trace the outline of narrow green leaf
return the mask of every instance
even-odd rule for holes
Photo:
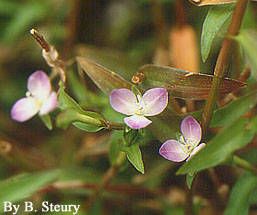
[[[212,75],[200,74],[191,73],[187,71],[174,68],[165,66],[167,67],[152,65],[146,65],[141,67],[137,74],[133,78],[133,80],[138,80],[138,82],[142,84],[143,88],[146,89],[154,87],[163,87],[167,89],[172,96],[187,99],[194,99],[199,100],[208,98],[209,92],[211,88],[213,77]],[[224,78],[221,83],[219,90],[219,94],[226,94],[231,92],[241,87],[245,86],[245,84],[236,80]]]
[[[257,91],[255,90],[244,96],[239,98],[236,100],[230,103],[224,107],[219,109],[214,112],[214,115],[211,122],[211,127],[221,127],[230,125],[233,123],[240,117],[255,106],[257,103]]]
[[[251,141],[253,137],[256,132],[254,126],[256,126],[256,119],[254,119],[250,122],[245,119],[240,119],[224,129],[219,133],[200,151],[181,167],[177,172],[177,174],[184,174],[201,171],[201,170],[216,166],[221,163],[225,161],[228,157],[230,155],[235,151],[245,146]]]
[[[76,111],[78,110],[72,109],[66,109],[66,110],[59,114],[56,119],[56,125],[59,127],[63,128],[67,128],[71,123],[78,128],[85,131],[90,132],[96,132],[105,128],[104,123],[104,118],[99,114],[94,112],[84,111],[83,112],[83,113]]]
[[[40,115],[39,114],[40,118],[46,127],[50,130],[52,130],[53,127],[52,124],[51,118],[49,114],[45,115]]]
[[[222,27],[223,27],[225,22],[231,18],[233,10],[234,5],[225,5],[223,6],[214,6],[210,8],[206,17],[203,24],[201,38],[201,53],[203,62],[205,62],[209,56],[212,45],[215,38],[220,32]]]
[[[250,199],[251,195],[257,188],[257,178],[256,176],[249,173],[240,177],[234,186],[230,194],[229,201],[226,209],[224,215],[245,215],[249,214]]]
[[[114,89],[121,88],[125,88],[130,89],[132,85],[132,84],[127,81],[117,74],[98,64],[92,61],[85,58],[79,57],[77,57],[77,61],[79,65],[82,69],[92,80],[98,87],[100,89],[105,93],[108,94]]]
[[[239,35],[234,38],[241,44],[239,45],[241,45],[246,57],[246,59],[251,68],[251,72],[252,72],[254,78],[257,79],[257,38],[257,31],[251,30],[243,30],[245,31],[241,31]]]
[[[143,174],[144,174],[144,166],[142,158],[142,156],[140,148],[138,144],[134,144],[128,147],[122,147],[122,149],[127,155],[127,157],[130,162],[137,170]]]
[[[3,203],[4,201],[8,201],[15,202],[22,200],[29,197],[42,188],[57,179],[59,175],[59,170],[51,170],[53,171],[48,171],[36,173],[29,173],[16,176],[0,182],[0,202]],[[1,212],[3,212],[3,204],[1,204],[0,209]]]

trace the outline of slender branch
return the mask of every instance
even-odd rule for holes
[[[124,124],[120,123],[113,122],[105,121],[106,127],[106,129],[111,130],[123,130],[124,128]]]
[[[131,196],[135,195],[138,196],[138,195],[142,196],[146,196],[153,197],[160,196],[165,193],[161,190],[155,190],[142,187],[136,186],[129,184],[117,184],[115,185],[107,185],[105,188],[106,191],[114,193],[121,193],[125,195]],[[90,183],[86,183],[82,181],[70,181],[66,182],[56,182],[40,190],[39,192],[43,193],[52,192],[58,190],[65,190],[72,189],[70,190],[77,189],[83,189],[94,190],[98,189],[99,184]]]
[[[227,37],[223,40],[222,46],[217,60],[214,72],[214,77],[210,93],[202,115],[202,123],[203,133],[205,134],[208,128],[210,120],[211,120],[213,112],[214,105],[216,101],[220,84],[223,77],[227,68],[228,61],[230,53],[230,50],[232,46],[233,42],[230,37],[238,34],[242,21],[246,8],[248,1],[249,0],[239,0],[236,4],[234,12],[232,16],[232,20],[228,28],[228,32],[227,33],[229,37]]]
[[[233,162],[235,165],[248,171],[250,171],[255,174],[257,174],[257,167],[253,166],[252,164],[245,160],[237,156],[233,156]]]
[[[62,81],[65,82],[66,80],[65,67],[65,63],[59,58],[59,54],[56,49],[47,42],[44,38],[37,30],[31,28],[30,33],[32,36],[40,46],[42,49],[42,55],[46,62],[50,67],[52,67],[54,72],[60,75]],[[56,75],[54,74],[51,76],[53,77]]]
[[[103,177],[102,181],[99,185],[95,190],[95,191],[91,197],[88,202],[88,208],[89,208],[93,205],[96,200],[101,194],[102,191],[109,185],[111,181],[117,174],[121,166],[124,162],[126,158],[126,156],[124,152],[120,152],[120,153],[116,161],[116,163],[111,166],[106,172]]]

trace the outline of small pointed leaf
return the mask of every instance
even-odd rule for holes
[[[124,151],[127,155],[127,157],[130,162],[137,170],[143,174],[144,174],[144,165],[143,163],[141,151],[138,144],[134,144],[128,147],[122,147],[122,151]]]
[[[52,130],[53,127],[52,124],[51,118],[49,114],[45,115],[40,115],[40,118],[46,127],[50,130]]]

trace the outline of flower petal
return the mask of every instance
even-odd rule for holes
[[[144,93],[143,98],[142,98],[145,105],[145,109],[144,114],[146,116],[153,116],[158,114],[162,112],[166,107],[168,103],[168,93],[166,89],[164,88],[154,88],[149,90],[148,90]]]
[[[133,92],[127,89],[115,89],[117,90],[113,90],[110,95],[110,103],[113,109],[117,111],[118,112],[128,115],[132,115],[136,112],[137,108],[137,101],[136,97]]]
[[[124,121],[130,128],[135,129],[139,129],[144,128],[150,124],[152,123],[152,121],[143,116],[138,115],[134,115],[129,117],[124,118]]]
[[[159,154],[165,158],[165,159],[176,162],[180,162],[185,160],[189,155],[186,151],[184,147],[185,147],[184,145],[175,140],[168,140],[160,147],[159,152]]]
[[[11,110],[11,115],[12,119],[13,119],[19,122],[23,122],[28,120],[34,116],[39,110],[39,105],[37,105],[36,100],[30,97],[26,98],[23,98],[17,101],[13,106]]]
[[[37,71],[35,72],[29,76],[28,81],[27,87],[29,91],[32,95],[38,99],[43,100],[45,100],[49,95],[51,91],[51,84],[49,78],[46,73],[45,73],[42,71]]]
[[[205,143],[201,143],[201,144],[194,148],[190,155],[186,161],[187,161],[193,157],[191,156],[193,156],[197,153],[203,148],[207,145]]]
[[[53,91],[44,103],[43,103],[39,113],[40,115],[44,115],[47,114],[52,111],[56,108],[58,104],[57,99],[57,94],[54,92]]]
[[[201,139],[202,133],[200,124],[191,116],[186,116],[188,117],[184,118],[181,124],[181,130],[182,134],[184,137],[187,143],[191,143],[195,148],[198,145]]]

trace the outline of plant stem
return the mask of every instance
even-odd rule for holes
[[[121,166],[124,162],[126,159],[126,155],[124,152],[120,152],[120,153],[117,158],[116,163],[111,166],[106,172],[103,177],[102,181],[99,185],[95,190],[95,191],[92,195],[88,202],[88,209],[93,205],[96,200],[101,194],[102,191],[109,185],[111,181],[117,174]]]
[[[227,68],[228,61],[230,52],[230,50],[232,47],[233,41],[229,37],[237,35],[239,31],[245,11],[247,6],[248,0],[238,0],[236,4],[235,9],[232,16],[232,20],[228,28],[227,36],[230,36],[224,38],[222,45],[216,64],[214,72],[214,77],[210,93],[202,115],[202,124],[203,134],[206,134],[207,128],[208,130],[209,123],[212,117],[214,105],[216,101],[220,84],[223,77]]]
[[[247,161],[239,157],[234,155],[233,158],[233,163],[239,167],[240,167],[246,170],[250,171],[255,174],[257,174],[257,168]]]
[[[105,121],[106,127],[106,129],[111,130],[123,130],[124,128],[124,124],[120,123],[112,122],[107,121],[106,123]]]

